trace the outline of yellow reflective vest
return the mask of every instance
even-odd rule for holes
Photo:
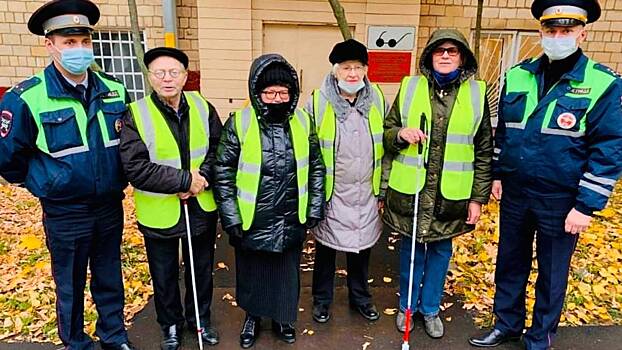
[[[335,158],[336,120],[334,109],[328,100],[318,88],[313,93],[313,104],[315,124],[321,148],[321,152],[326,170],[325,182],[326,196],[326,202],[330,201],[334,190]],[[377,84],[372,84],[372,94],[373,102],[368,117],[369,129],[371,134],[373,145],[373,153],[374,165],[372,181],[373,193],[377,196],[380,191],[380,187],[382,159],[384,154],[383,141],[383,127],[385,112],[385,102],[383,94],[380,88]]]
[[[241,150],[236,178],[237,194],[237,201],[242,221],[242,228],[247,231],[251,226],[254,218],[261,174],[262,154],[261,138],[258,120],[253,107],[248,107],[234,113],[236,134],[240,142]],[[298,214],[300,223],[305,223],[308,203],[309,153],[309,141],[311,122],[309,115],[305,112],[297,109],[289,120],[297,172],[296,174],[298,189]]]
[[[473,141],[482,119],[484,109],[486,85],[484,81],[468,80],[461,84],[451,113],[447,132],[440,188],[443,196],[450,200],[461,200],[470,198],[474,175],[474,146]],[[427,130],[430,130],[432,114],[428,81],[424,76],[413,76],[404,78],[400,86],[399,105],[403,127],[419,128],[422,113],[426,116]],[[389,179],[389,186],[402,193],[409,194],[414,194],[422,189],[425,183],[426,171],[425,167],[418,167],[419,156],[427,159],[429,149],[426,144],[422,156],[418,155],[417,145],[410,145],[401,151],[393,160],[391,173]],[[418,189],[412,176],[419,176]]]
[[[181,170],[182,164],[178,145],[164,117],[152,100],[150,96],[144,98],[129,105],[139,134],[148,149],[151,162],[176,168]],[[178,223],[181,213],[180,198],[175,194],[154,193],[135,189],[134,193],[137,221],[146,227],[162,229],[170,228]],[[183,92],[189,107],[189,114],[190,170],[198,170],[204,160],[209,149],[209,106],[198,92]],[[217,210],[212,191],[208,190],[202,192],[196,197],[201,209],[207,212]]]

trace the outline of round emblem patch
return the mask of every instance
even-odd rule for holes
[[[11,112],[7,110],[5,110],[0,113],[0,138],[4,138],[8,136],[12,128],[13,116]]]
[[[575,115],[571,113],[568,112],[560,114],[557,118],[557,123],[561,129],[569,129],[575,126],[577,121]]]
[[[121,130],[123,126],[123,121],[122,119],[118,119],[116,120],[115,121],[114,126],[117,133],[119,133]]]
[[[73,16],[73,20],[74,24],[80,24],[80,18],[77,16]]]

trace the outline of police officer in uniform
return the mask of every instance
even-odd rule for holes
[[[610,69],[584,55],[579,47],[587,36],[585,25],[598,20],[601,10],[596,0],[536,0],[531,7],[532,15],[541,22],[540,36],[544,55],[526,60],[508,71],[499,106],[499,118],[493,162],[493,195],[501,201],[499,246],[495,278],[496,288],[494,310],[496,321],[494,328],[482,336],[470,338],[470,345],[481,347],[491,347],[521,337],[525,323],[525,292],[532,261],[532,244],[535,236],[538,273],[532,326],[524,335],[523,340],[527,350],[549,349],[555,336],[564,301],[570,262],[580,233],[588,227],[594,212],[604,208],[622,169],[622,147],[621,108],[622,80]]]
[[[88,69],[93,60],[92,31],[100,16],[97,6],[88,0],[55,0],[45,4],[32,14],[27,26],[33,34],[45,37],[45,45],[53,62],[42,71],[8,91],[0,105],[0,175],[12,183],[23,183],[32,194],[40,199],[47,245],[50,252],[53,277],[56,283],[58,333],[66,349],[78,350],[94,348],[92,339],[83,331],[84,293],[88,265],[91,273],[90,289],[98,312],[96,331],[103,349],[131,350],[124,324],[124,296],[120,257],[120,247],[123,228],[123,191],[127,183],[123,174],[118,150],[121,121],[129,98],[123,85],[114,78]]]
[[[120,152],[127,178],[134,187],[134,195],[139,230],[144,234],[145,244],[154,290],[154,296],[157,319],[163,334],[161,350],[175,350],[180,348],[183,323],[187,321],[190,330],[196,329],[190,266],[190,258],[195,264],[197,301],[203,341],[211,345],[217,344],[219,340],[218,334],[210,321],[210,308],[213,291],[212,275],[217,218],[216,207],[211,189],[213,165],[222,127],[216,109],[196,91],[182,91],[187,79],[188,56],[183,52],[174,48],[160,47],[149,50],[144,57],[144,63],[149,69],[149,80],[154,91],[151,95],[130,104],[121,135]],[[185,265],[185,319],[183,312],[179,287],[179,247],[180,237]],[[193,256],[189,255],[183,200],[188,204],[192,238]]]

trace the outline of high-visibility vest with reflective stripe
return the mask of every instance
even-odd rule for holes
[[[47,98],[47,85],[44,71],[34,75],[42,80],[40,83],[25,91],[21,96],[30,109],[32,115],[38,130],[36,145],[38,149],[54,158],[58,158],[89,151],[89,147],[87,131],[88,118],[81,101],[71,98],[64,98],[60,99],[52,98]],[[81,145],[52,152],[50,152],[48,145],[41,115],[47,113],[71,109],[76,120],[82,143]],[[122,84],[102,77],[96,72],[90,72],[97,75],[110,91],[117,91],[117,97],[102,99],[102,103],[107,104],[118,102],[125,102],[125,89]],[[97,112],[97,116],[105,148],[119,145],[119,140],[116,135],[109,135],[107,124],[103,111],[101,109]],[[57,122],[64,122],[62,119]]]
[[[178,144],[163,115],[154,103],[152,97],[148,96],[129,105],[138,131],[149,152],[150,162],[182,169],[182,162]],[[170,194],[156,193],[135,189],[134,193],[137,221],[146,227],[162,229],[170,228],[177,224],[181,216],[180,200],[177,194]],[[209,150],[209,104],[196,92],[183,92],[189,107],[189,135],[190,169],[195,170],[199,169]],[[217,210],[211,189],[202,192],[196,197],[201,209],[207,212]]]
[[[567,130],[555,128],[549,128],[550,122],[559,99],[563,97],[580,98],[584,101],[590,100],[585,106],[582,106],[585,111],[584,115],[588,114],[603,94],[615,80],[614,76],[594,68],[597,63],[589,58],[585,68],[584,80],[581,82],[571,80],[570,85],[571,89],[566,90],[564,94],[555,99],[551,100],[546,107],[544,116],[541,127],[541,133],[574,137],[580,137],[585,135],[586,123],[586,118],[582,118],[578,120],[579,126],[578,130]],[[525,94],[525,106],[521,121],[505,121],[506,128],[515,129],[524,129],[528,119],[534,112],[538,104],[538,84],[536,76],[519,65],[509,70],[506,75],[506,95],[512,93],[521,95]],[[578,95],[572,91],[583,91]]]
[[[486,86],[484,81],[468,80],[461,84],[451,113],[447,132],[440,187],[442,195],[448,200],[460,200],[470,198],[472,189],[474,174],[474,147],[473,140],[481,122],[484,108]],[[403,127],[420,128],[420,120],[423,112],[426,117],[427,130],[431,130],[432,113],[428,80],[423,76],[405,77],[400,87],[399,104]],[[414,194],[422,189],[425,183],[426,169],[422,165],[424,160],[418,161],[418,145],[414,144],[404,149],[393,160],[391,173],[389,179],[389,187],[406,194]],[[429,149],[427,142],[422,157],[427,160]],[[414,175],[419,177],[417,189]]]
[[[336,117],[332,105],[319,89],[313,91],[313,105],[316,128],[321,148],[323,159],[326,169],[325,183],[326,195],[326,201],[330,200],[332,196],[334,187],[335,159]],[[381,168],[382,158],[384,154],[383,141],[383,127],[385,111],[385,100],[382,92],[380,88],[377,84],[372,84],[372,92],[373,102],[368,117],[369,128],[373,143],[373,157],[374,163],[372,183],[372,187],[374,195],[378,195],[380,190]]]
[[[237,195],[238,206],[242,220],[242,228],[247,231],[251,226],[254,218],[261,174],[262,154],[261,138],[258,119],[252,107],[248,107],[234,113],[236,133],[241,145],[241,153],[239,157],[238,169],[236,177]],[[303,111],[297,109],[289,119],[289,123],[296,164],[296,174],[298,190],[298,215],[300,223],[305,223],[308,203],[309,146],[309,139],[311,123],[309,115]]]

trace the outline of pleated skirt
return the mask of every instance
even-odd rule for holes
[[[294,323],[297,317],[300,287],[300,273],[299,266],[301,254],[301,249],[293,249],[280,253],[276,253],[236,249],[236,299],[239,306],[248,313],[254,316],[266,317],[280,323]]]

